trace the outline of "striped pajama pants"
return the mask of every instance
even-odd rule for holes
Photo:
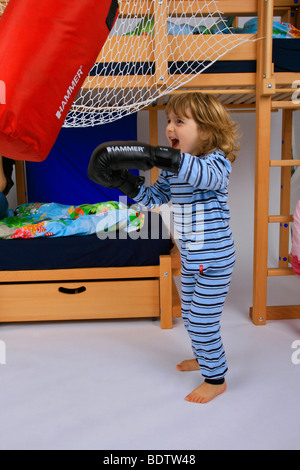
[[[228,369],[223,345],[220,332],[220,321],[224,303],[228,292],[232,274],[234,261],[229,267],[223,267],[219,269],[210,269],[207,267],[203,272],[187,269],[182,264],[181,275],[182,299],[182,317],[187,331],[190,337],[193,353],[200,367],[202,375],[205,379],[223,379]]]

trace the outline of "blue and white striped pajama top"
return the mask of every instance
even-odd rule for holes
[[[146,207],[151,208],[173,201],[172,208],[174,216],[174,225],[180,241],[182,298],[182,315],[185,326],[191,338],[193,352],[200,366],[202,375],[207,379],[223,379],[227,371],[227,365],[223,346],[220,334],[220,318],[228,290],[235,259],[235,252],[232,234],[229,225],[230,213],[227,203],[229,178],[231,171],[231,164],[222,151],[218,150],[200,157],[182,153],[178,175],[163,170],[158,179],[151,187],[142,186],[135,200]]]

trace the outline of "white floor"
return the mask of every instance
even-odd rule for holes
[[[177,319],[172,330],[161,330],[159,322],[150,320],[130,320],[25,324],[8,324],[0,326],[0,338],[6,347],[6,363],[0,366],[0,404],[1,410],[0,449],[127,449],[165,450],[240,449],[300,449],[300,366],[292,362],[292,343],[300,338],[300,320],[270,321],[266,326],[254,326],[248,316],[248,307],[251,303],[251,271],[237,266],[223,317],[222,333],[230,369],[227,377],[228,391],[206,405],[190,404],[183,399],[201,380],[198,372],[183,373],[176,371],[175,364],[182,359],[191,357],[189,342],[181,320]],[[298,294],[299,280],[294,278],[293,291]]]

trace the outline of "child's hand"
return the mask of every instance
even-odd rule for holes
[[[180,165],[181,157],[180,151],[169,147],[158,146],[156,147],[138,142],[117,142],[110,142],[99,145],[94,151],[92,155],[89,167],[93,166],[109,168],[114,171],[124,169],[130,169],[149,170],[155,166],[173,173],[177,173]]]

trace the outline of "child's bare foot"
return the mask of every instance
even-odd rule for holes
[[[187,395],[185,399],[190,402],[199,403],[203,403],[203,404],[208,402],[215,398],[217,396],[225,392],[226,388],[226,382],[220,385],[215,385],[204,382],[200,386],[195,389],[188,395]]]
[[[185,360],[180,363],[176,366],[177,369],[181,371],[189,371],[200,370],[200,367],[196,359],[192,359],[188,360]]]

